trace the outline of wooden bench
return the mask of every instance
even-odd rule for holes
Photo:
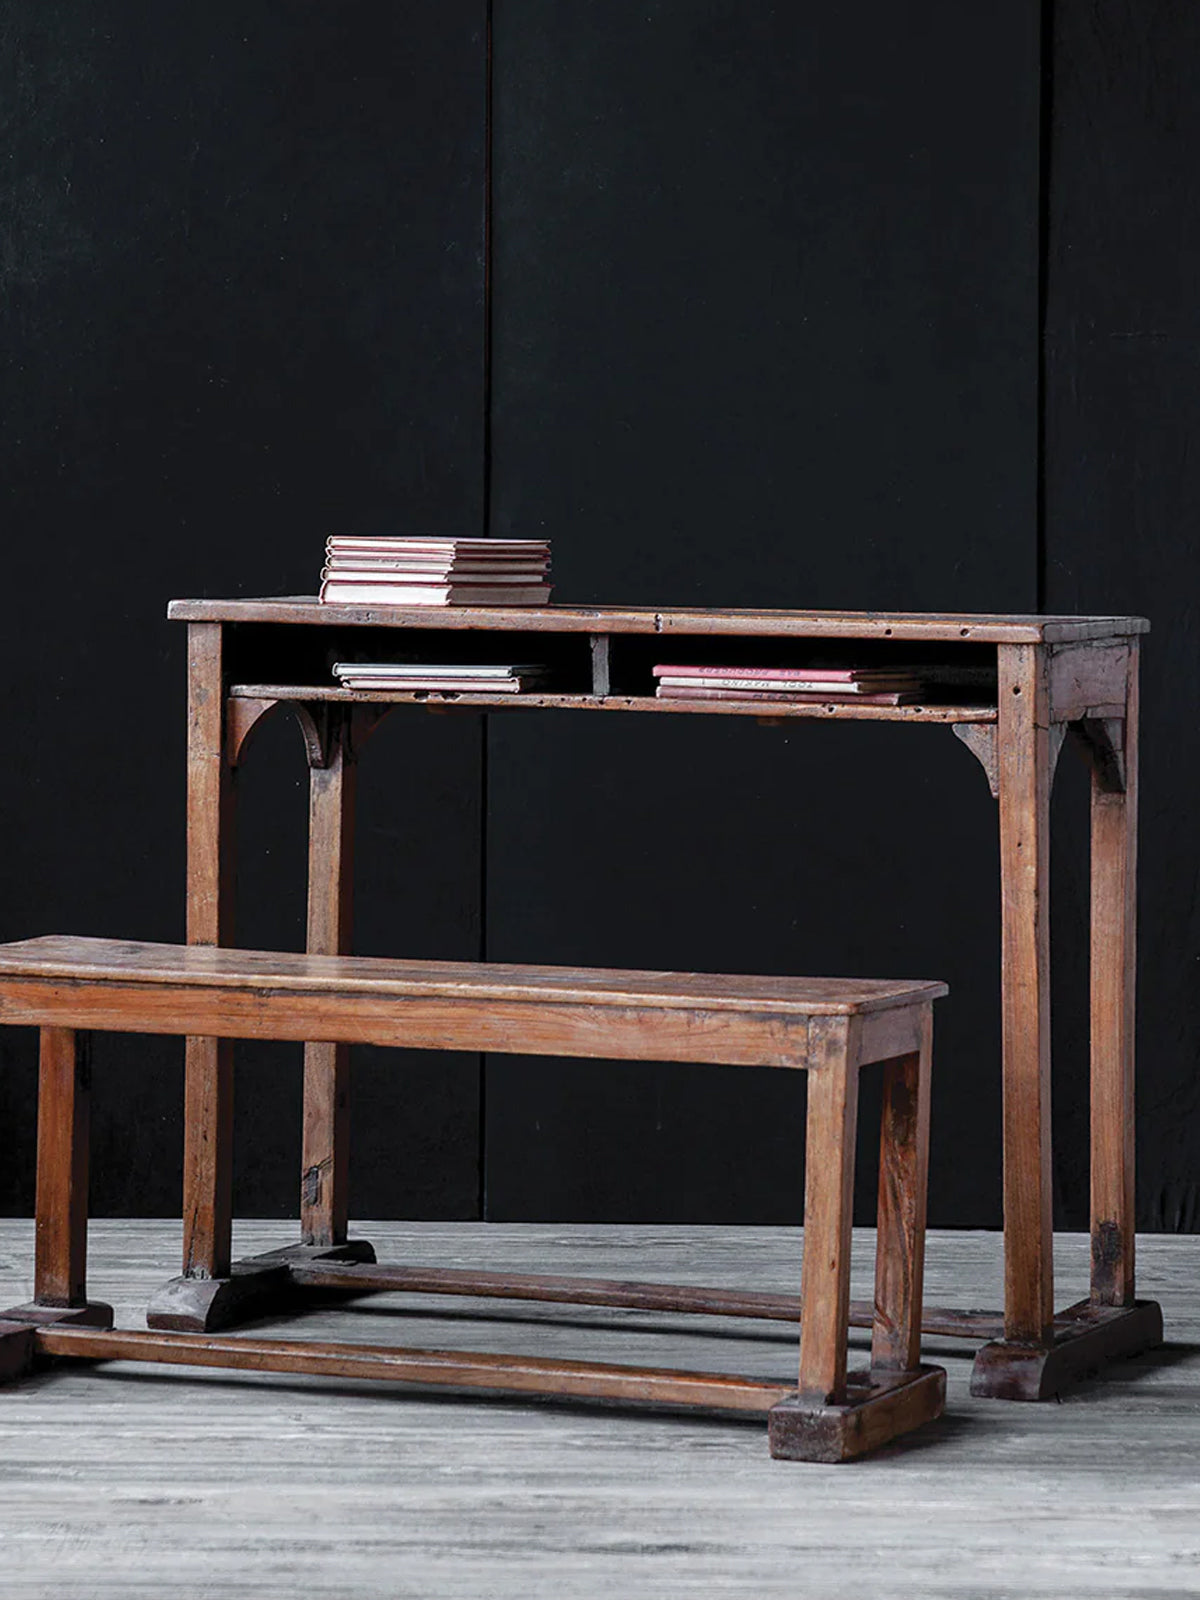
[[[384,1378],[405,1382],[767,1414],[773,1456],[835,1462],[863,1453],[941,1413],[945,1372],[920,1363],[932,1001],[947,992],[943,983],[720,976],[390,960],[51,937],[0,946],[0,1021],[41,1028],[34,1302],[0,1314],[0,1377],[17,1377],[40,1357],[116,1359]],[[229,1280],[176,1279],[151,1307],[151,1331],[113,1330],[111,1309],[87,1298],[86,1265],[89,1069],[86,1030],[353,1043],[455,1050],[770,1066],[808,1070],[806,1196],[798,1382],[527,1357],[307,1342],[184,1331],[195,1311],[188,1296],[264,1295],[311,1286],[369,1289],[401,1288],[578,1301],[588,1280],[434,1271],[375,1265],[371,1249],[295,1247],[236,1267]],[[875,1294],[869,1371],[848,1374],[849,1270],[859,1067],[884,1062]],[[686,1290],[631,1284],[600,1286],[596,1302],[758,1315],[773,1297]]]

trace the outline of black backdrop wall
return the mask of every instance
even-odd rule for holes
[[[0,937],[61,929],[178,938],[182,930],[182,630],[161,620],[170,595],[310,591],[328,530],[537,532],[553,539],[559,598],[589,602],[1146,611],[1157,626],[1148,661],[1141,1158],[1143,1221],[1196,1225],[1192,857],[1174,855],[1196,740],[1184,713],[1195,679],[1182,526],[1194,465],[1196,212],[1178,191],[1200,133],[1183,86],[1196,23],[1180,4],[1139,22],[1114,4],[1026,0],[984,20],[946,2],[793,9],[738,0],[403,2],[213,4],[180,19],[131,0],[37,6],[19,0],[0,32],[10,167],[3,245],[3,466],[12,593],[7,649],[9,780],[1,793]],[[676,967],[935,974],[953,984],[939,1029],[938,1140],[931,1213],[941,1225],[999,1221],[996,862],[993,805],[971,757],[938,729],[717,727],[719,719],[495,718],[393,717],[364,758],[357,944],[362,951]],[[801,1088],[779,1074],[359,1053],[354,1207],[357,1214],[778,1220],[799,1215]],[[96,1210],[169,1214],[179,1203],[180,1052],[174,1041],[103,1041],[98,1068]],[[304,767],[284,728],[267,728],[244,775],[240,941],[293,948],[301,942]],[[260,1046],[240,1056],[238,1206],[246,1215],[290,1212],[298,1162],[298,1053]],[[1056,1180],[1060,1225],[1086,1220],[1083,967],[1070,939],[1056,975]],[[32,1039],[0,1034],[0,1114],[23,1155],[0,1176],[0,1207],[29,1209],[34,1099]],[[1080,782],[1064,767],[1058,795],[1056,917],[1082,930],[1086,880],[1065,813],[1082,805]],[[488,152],[491,156],[491,293],[485,305]]]

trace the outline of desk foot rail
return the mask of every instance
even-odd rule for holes
[[[313,1261],[291,1265],[292,1282],[303,1288],[454,1295],[748,1318],[798,1323],[802,1314],[799,1296],[725,1288],[541,1274],[519,1274],[392,1264],[344,1265],[334,1262]],[[999,1312],[926,1307],[922,1327],[925,1332],[984,1340],[1001,1335],[1004,1321]],[[875,1312],[871,1301],[853,1301],[849,1317],[853,1326],[871,1328]]]

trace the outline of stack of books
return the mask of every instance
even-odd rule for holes
[[[333,673],[341,687],[354,690],[436,693],[516,694],[525,689],[540,687],[545,681],[546,669],[539,665],[470,664],[335,663]]]
[[[545,604],[549,599],[549,545],[546,541],[472,538],[404,538],[331,536],[328,540],[319,599],[324,603],[411,606],[487,605],[528,606]]]
[[[898,668],[774,668],[678,665],[662,664],[652,668],[657,684],[657,698],[699,700],[780,701],[898,705],[920,701],[922,689],[921,680],[911,671]]]

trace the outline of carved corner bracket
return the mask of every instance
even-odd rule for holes
[[[1126,788],[1125,723],[1124,718],[1084,718],[1069,724],[1067,729],[1075,746],[1087,761],[1092,771],[1097,789],[1102,793],[1123,794]]]
[[[952,723],[952,732],[974,755],[983,769],[993,798],[999,798],[999,770],[997,748],[997,730],[995,724],[983,723]]]
[[[392,707],[386,704],[346,704],[319,701],[309,702],[266,698],[232,697],[227,702],[225,739],[227,764],[233,769],[242,764],[250,737],[268,715],[281,706],[288,707],[301,731],[309,769],[323,770],[331,766],[340,747],[344,758],[353,760]]]
[[[998,750],[998,729],[995,724],[967,723],[953,723],[952,728],[955,735],[976,757],[983,769],[993,798],[999,799],[1000,781]],[[1067,730],[1066,725],[1054,724],[1048,730],[1049,783],[1052,787],[1059,757]]]

